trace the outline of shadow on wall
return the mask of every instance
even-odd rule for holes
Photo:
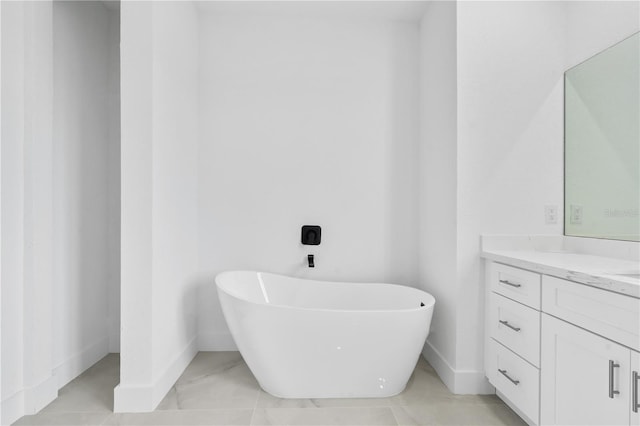
[[[188,340],[195,339],[197,344],[198,334],[198,299],[199,293],[198,289],[200,284],[195,278],[182,287],[182,304],[181,302],[182,310],[182,317],[184,320],[183,331]],[[191,330],[195,330],[195,335],[191,336]]]
[[[197,278],[191,288],[197,295],[197,309],[192,312],[198,312],[198,349],[202,351],[231,351],[238,350],[230,333],[225,319],[222,313],[216,287],[215,280],[216,273],[211,273]]]

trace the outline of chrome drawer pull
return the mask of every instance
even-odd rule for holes
[[[640,379],[640,375],[635,371],[633,371],[632,376],[632,410],[634,413],[638,413],[638,409],[640,408],[640,404],[638,401],[638,380]]]
[[[615,394],[616,395],[620,393],[618,390],[614,390],[614,368],[617,368],[621,366],[612,360],[609,360],[609,398],[613,399]]]
[[[513,330],[517,332],[518,332],[522,329],[521,328],[517,327],[515,327],[507,322],[509,321],[507,321],[499,320],[499,324],[500,323]]]
[[[522,286],[521,284],[513,283],[507,280],[499,280],[499,282],[510,286],[518,288]]]
[[[520,382],[519,380],[515,380],[508,375],[506,370],[498,369],[499,372],[515,385],[517,386]]]

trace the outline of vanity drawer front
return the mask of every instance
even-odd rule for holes
[[[539,370],[509,350],[493,339],[489,339],[489,343],[491,347],[489,351],[490,360],[487,364],[488,367],[487,376],[492,385],[508,399],[524,414],[528,417],[536,424],[538,424],[539,414]]]
[[[513,267],[497,263],[492,263],[490,279],[491,281],[491,290],[497,293],[536,309],[540,310],[540,289],[541,275],[536,273]]]
[[[543,277],[542,305],[543,311],[547,313],[629,347],[637,350],[640,346],[640,299],[591,287],[566,280],[548,276]]]
[[[491,297],[490,328],[490,333],[493,338],[539,368],[540,354],[540,312],[492,292]]]

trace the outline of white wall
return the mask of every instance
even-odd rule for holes
[[[417,231],[418,47],[418,25],[410,22],[299,14],[281,4],[280,16],[243,9],[241,13],[202,13],[200,19],[199,253],[200,264],[199,309],[200,349],[234,349],[217,300],[214,278],[219,271],[234,269],[262,270],[296,276],[332,280],[392,282],[409,285],[417,284]],[[322,226],[322,245],[315,247],[300,245],[300,227],[306,224]],[[306,266],[307,253],[317,256],[314,270]]]
[[[25,413],[34,413],[48,403],[58,393],[51,367],[51,350],[54,338],[51,325],[53,289],[53,194],[51,157],[53,152],[52,133],[52,41],[50,35],[52,31],[52,4],[48,2],[28,3],[24,7],[25,15],[24,28],[25,44],[24,53],[25,65],[24,160],[24,245],[23,318],[25,335],[24,340],[24,391]]]
[[[160,2],[154,6],[153,19],[153,168],[152,172],[153,186],[152,210],[153,216],[153,333],[154,379],[162,378],[184,351],[196,351],[197,311],[195,284],[198,258],[197,249],[198,221],[197,202],[198,180],[198,49],[199,45],[196,10],[192,3],[185,4]],[[167,386],[167,391],[182,371]]]
[[[2,288],[2,369],[2,410],[4,417],[0,422],[5,423],[12,422],[24,412],[24,405],[20,393],[23,388],[23,332],[22,311],[23,299],[22,292],[24,245],[23,240],[24,216],[24,164],[22,147],[24,112],[24,100],[23,87],[24,83],[23,34],[23,10],[18,3],[2,3],[2,120],[3,124],[1,144],[2,158]]]
[[[121,208],[121,343],[120,385],[114,391],[114,410],[119,408],[119,392],[126,386],[133,388],[149,387],[152,381],[152,289],[151,284],[152,266],[152,133],[152,53],[151,48],[152,32],[151,3],[123,2],[121,6]],[[145,391],[146,405],[152,405],[151,397]],[[123,400],[135,398],[124,395]]]
[[[119,8],[109,11],[108,32],[108,90],[107,94],[108,104],[108,122],[107,175],[108,197],[107,201],[108,209],[107,215],[108,271],[108,316],[109,338],[109,352],[120,352],[120,208],[120,182],[120,103],[120,13]]]
[[[567,13],[566,28],[566,46],[565,69],[572,67],[640,30],[640,1],[567,1],[566,6]]]
[[[431,2],[420,24],[420,89],[421,103],[420,116],[421,120],[420,147],[420,185],[418,195],[420,202],[420,232],[418,236],[420,247],[420,287],[429,292],[436,298],[436,306],[426,348],[438,351],[447,362],[455,362],[456,342],[453,337],[456,333],[458,300],[456,290],[458,285],[456,264],[457,246],[457,185],[458,175],[457,152],[457,67],[456,63],[457,27],[456,2]],[[447,371],[441,367],[437,371]]]
[[[52,148],[51,15],[52,11],[50,2],[3,4],[2,25],[2,146],[2,253],[2,357],[2,423],[10,423],[26,413],[33,413],[51,401],[57,395],[57,386],[52,373],[52,268],[53,264],[52,227],[52,173],[51,162]]]
[[[54,184],[54,266],[54,362],[60,387],[108,353],[108,298],[113,273],[110,269],[109,227],[111,220],[108,177],[110,173],[109,152],[114,140],[110,138],[110,133],[108,88],[112,73],[117,71],[110,62],[110,21],[114,21],[109,10],[100,2],[60,2],[53,5],[54,63]]]
[[[105,241],[106,141],[107,126],[104,119],[105,91],[99,91],[106,82],[105,61],[101,61],[100,50],[105,51],[99,33],[106,28],[99,14],[107,11],[98,3],[43,2],[15,2],[3,4],[2,28],[2,121],[7,124],[2,128],[2,228],[10,231],[2,233],[2,287],[2,423],[11,423],[24,414],[31,414],[42,408],[57,396],[57,389],[106,353],[106,322]]]
[[[550,2],[464,2],[458,6],[458,219],[458,302],[455,369],[459,371],[478,372],[483,371],[483,278],[479,255],[479,235],[483,233],[496,234],[562,234],[562,220],[554,225],[544,225],[544,205],[555,205],[562,212],[563,165],[562,78],[564,67],[564,35],[565,13],[563,4]]]
[[[121,216],[122,238],[121,253],[122,275],[121,298],[121,381],[115,392],[115,411],[152,411],[196,354],[196,298],[193,279],[197,271],[197,212],[198,46],[196,10],[191,2],[124,2],[121,6],[121,83],[122,117],[121,174],[122,183]]]
[[[444,300],[455,300],[455,332],[439,341],[437,322],[434,318],[434,335],[430,336],[425,353],[451,389],[460,393],[489,391],[482,373],[482,323],[483,311],[482,270],[479,257],[479,234],[562,234],[563,164],[562,80],[564,70],[579,58],[583,58],[637,30],[638,4],[629,2],[616,3],[609,7],[609,2],[459,2],[457,6],[457,207],[456,244],[455,259],[442,260],[455,263],[456,281],[445,290],[445,284],[430,284],[428,272],[422,285],[428,289],[433,285],[435,293],[444,289]],[[557,205],[560,213],[557,225],[546,225],[544,221],[544,205]],[[595,22],[595,31],[583,41]],[[422,251],[421,260],[427,262],[426,252]],[[432,37],[447,34],[444,29]],[[426,51],[428,63],[433,53]]]

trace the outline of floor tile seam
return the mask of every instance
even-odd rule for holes
[[[171,412],[172,413],[197,412],[210,412],[233,411],[248,411],[254,409],[250,407],[242,407],[228,408],[214,407],[212,408],[199,408],[177,409],[173,409],[155,410],[151,412],[133,413],[113,413],[116,414],[148,414],[155,413],[159,414]]]
[[[105,417],[99,425],[100,426],[101,426],[105,425],[108,420],[116,414],[114,413],[110,413],[109,415],[105,416]]]
[[[256,390],[256,395],[250,420],[249,423],[249,425],[253,425],[255,414],[262,390],[259,386]]]
[[[243,405],[229,406],[230,405],[225,406],[203,407],[204,406],[192,407],[181,408],[175,409],[176,408],[166,409],[159,409],[152,411],[155,412],[178,411],[210,411],[233,410],[250,410],[254,408],[252,404],[241,404]]]
[[[323,410],[340,409],[344,408],[349,409],[359,408],[376,409],[386,409],[390,413],[395,425],[399,426],[400,424],[396,417],[392,406],[381,406],[365,407],[359,406],[361,407],[265,407],[260,409],[264,411],[279,410],[299,410],[312,409]],[[254,415],[252,415],[250,425],[252,426],[256,425],[254,422]],[[353,426],[358,425],[366,426],[363,424],[357,422],[352,424]],[[255,409],[254,412],[255,415]]]
[[[237,367],[242,366],[242,362],[234,362],[233,364],[221,366],[212,371],[204,372],[201,374],[197,375],[183,381],[186,384],[191,383],[191,382],[200,380],[205,379],[209,377],[225,373],[230,371]],[[176,384],[180,383],[181,376],[176,382]]]
[[[256,407],[255,410],[310,410],[308,411],[317,410],[329,410],[344,409],[348,410],[365,409],[387,409],[391,410],[395,407],[399,407],[401,406],[382,405],[377,406],[326,406],[320,407],[316,406],[312,407],[301,407],[297,406],[289,407],[278,406],[272,407]]]
[[[467,402],[452,400],[440,400],[436,401],[429,401],[425,403],[402,403],[394,405],[391,405],[391,407],[418,407],[436,404],[442,403],[449,404],[462,404],[465,406],[505,406],[505,404],[498,402],[495,403],[491,402],[487,403],[481,402]]]
[[[82,410],[75,410],[45,411],[41,411],[33,415],[35,416],[40,415],[46,415],[69,414],[106,414],[104,413],[111,414],[116,414],[112,411],[103,410],[105,411]]]
[[[253,425],[256,409],[255,407],[252,411],[252,413],[249,421],[249,425]]]
[[[341,408],[366,409],[375,408],[390,408],[399,405],[390,405],[383,404],[379,405],[335,405],[317,406],[317,405],[310,407],[307,406],[303,407],[260,407],[263,408],[307,408],[305,409],[314,408],[326,408],[330,409]]]
[[[400,423],[397,418],[393,408],[393,406],[389,406],[388,408],[390,411],[393,418],[395,422],[396,426],[399,426],[400,424]]]

